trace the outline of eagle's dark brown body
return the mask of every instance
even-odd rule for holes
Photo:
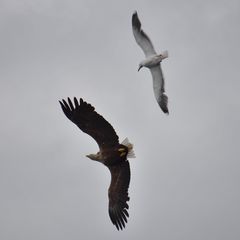
[[[121,144],[119,144],[119,145],[113,148],[111,148],[101,151],[102,158],[103,160],[103,164],[108,167],[119,164],[127,160],[128,148],[125,146]],[[119,149],[121,150],[123,151],[119,151]]]
[[[64,114],[84,132],[93,137],[98,144],[100,151],[96,154],[91,154],[87,155],[90,159],[101,162],[110,169],[111,177],[111,183],[108,191],[109,203],[109,215],[112,222],[118,230],[124,228],[127,222],[128,212],[128,206],[127,201],[129,201],[128,190],[130,179],[130,167],[127,158],[132,152],[133,145],[128,142],[125,144],[120,144],[117,134],[111,125],[100,115],[94,110],[94,107],[80,99],[80,102],[74,97],[74,105],[68,97],[68,102],[64,100],[60,101],[61,106]]]

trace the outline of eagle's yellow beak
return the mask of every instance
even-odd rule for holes
[[[96,154],[89,154],[87,155],[85,156],[89,158],[92,160],[96,160]]]

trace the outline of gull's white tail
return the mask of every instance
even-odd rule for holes
[[[169,57],[168,52],[166,49],[165,51],[164,51],[160,54],[161,58],[161,60],[162,60]]]
[[[135,158],[136,157],[134,152],[133,149],[133,144],[129,142],[128,138],[125,138],[121,144],[127,147],[128,149],[127,159],[128,158]]]

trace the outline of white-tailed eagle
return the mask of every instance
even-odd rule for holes
[[[129,216],[128,211],[128,206],[127,201],[129,201],[128,191],[130,180],[130,167],[127,158],[130,157],[134,157],[133,146],[126,138],[120,145],[119,139],[113,127],[100,115],[95,111],[94,107],[81,99],[79,101],[74,97],[74,104],[68,97],[68,101],[63,100],[59,101],[62,109],[67,118],[77,125],[81,130],[95,139],[99,147],[99,153],[86,155],[88,158],[102,163],[107,166],[111,173],[111,182],[108,190],[109,204],[109,215],[112,222],[118,230],[124,228]]]

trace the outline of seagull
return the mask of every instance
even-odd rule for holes
[[[111,182],[108,191],[109,205],[108,210],[111,221],[116,226],[117,230],[121,229],[122,230],[127,222],[127,217],[129,217],[128,210],[129,207],[127,203],[130,199],[128,195],[128,191],[130,180],[130,166],[127,158],[134,158],[135,156],[133,149],[133,144],[130,143],[127,138],[120,144],[118,136],[110,123],[106,121],[103,117],[96,112],[94,107],[80,98],[80,102],[74,97],[74,105],[70,98],[66,100],[59,101],[62,109],[67,118],[75,124],[85,133],[91,136],[97,143],[100,150],[95,154],[90,154],[86,156],[90,159],[102,163],[110,170],[111,176]]]
[[[166,94],[165,93],[165,84],[160,62],[164,59],[168,57],[168,52],[166,51],[160,54],[157,54],[152,43],[150,39],[147,35],[141,28],[141,23],[138,17],[138,15],[136,11],[135,11],[132,16],[132,26],[133,34],[137,43],[142,49],[146,57],[146,59],[140,62],[139,65],[138,72],[142,67],[146,67],[150,69],[152,75],[153,81],[153,88],[155,96],[156,99],[160,107],[164,113],[169,114],[168,107],[168,98]]]

